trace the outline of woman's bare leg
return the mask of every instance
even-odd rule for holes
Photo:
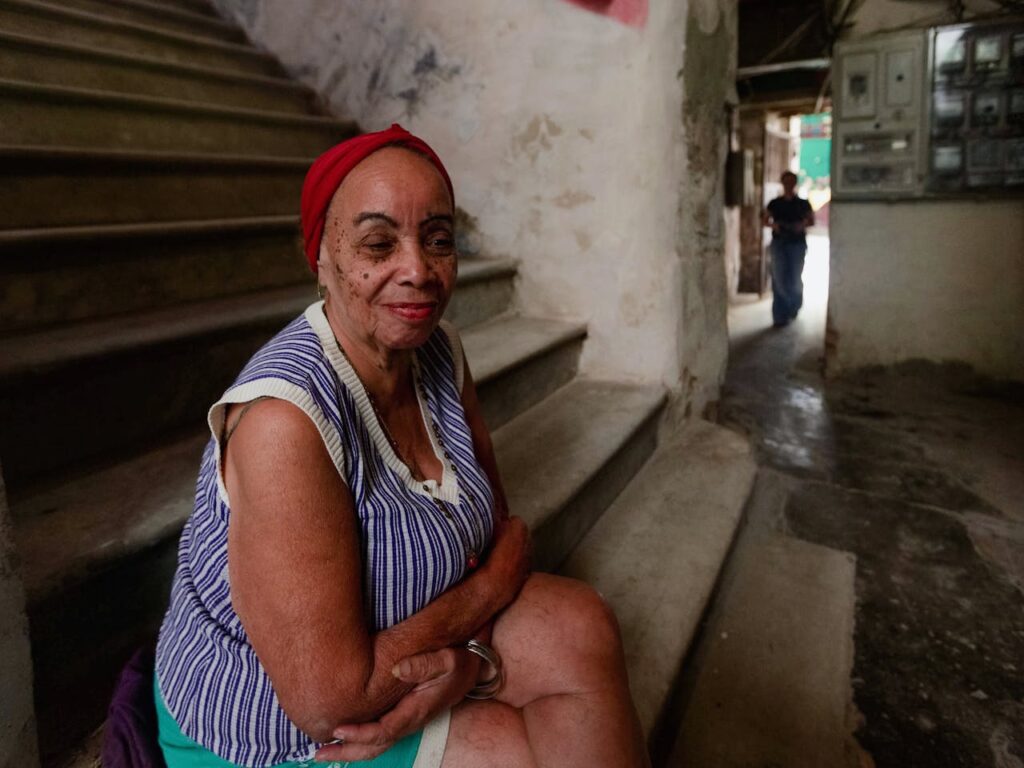
[[[559,768],[612,766],[626,768],[650,765],[643,735],[630,694],[619,627],[612,611],[590,586],[575,580],[544,574],[533,574],[517,598],[499,617],[494,626],[492,642],[504,662],[507,683],[497,699],[520,710],[529,744],[538,768]]]
[[[467,701],[452,709],[450,729],[441,768],[537,768],[537,764],[532,755],[521,710],[495,701]]]

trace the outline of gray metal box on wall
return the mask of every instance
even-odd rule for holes
[[[835,52],[834,91],[833,189],[836,199],[887,199],[921,197],[1019,196],[1024,193],[1024,18],[1008,16],[978,22],[893,33],[837,45]]]
[[[907,197],[921,194],[925,180],[924,161],[926,157],[924,124],[925,110],[924,87],[928,42],[927,30],[922,29],[884,35],[836,46],[833,86],[834,117],[833,154],[833,191],[837,198]]]

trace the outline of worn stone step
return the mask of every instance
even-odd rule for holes
[[[672,699],[683,664],[731,546],[755,478],[756,466],[751,448],[742,436],[710,423],[698,421],[664,436],[648,462],[639,470],[574,551],[560,572],[588,582],[602,593],[616,613],[622,632],[632,693],[654,757],[663,753],[667,734],[672,737]],[[606,413],[598,410],[578,416],[604,422]],[[718,764],[694,762],[685,765],[710,766]]]
[[[359,132],[354,123],[329,117],[221,106],[146,96],[140,96],[7,80],[0,80],[0,97],[5,103],[5,120],[0,125],[0,144],[89,147],[302,157],[315,156],[333,144]]]
[[[110,316],[170,307],[182,302],[199,301],[278,286],[307,283],[310,297],[315,290],[299,243],[298,216],[269,216],[253,218],[0,231],[0,335],[23,333],[65,323],[93,321]]]
[[[93,321],[111,316],[170,307],[183,302],[204,300],[280,286],[306,284],[312,296],[314,283],[301,250],[297,216],[276,216],[243,219],[0,231],[0,337],[26,333],[66,323]],[[464,327],[504,312],[510,305],[516,268],[513,260],[462,259],[458,288],[445,316]]]
[[[663,388],[583,379],[577,379],[493,432],[494,446],[512,513],[523,517],[534,532],[533,557],[535,566],[543,571],[556,569],[640,468],[655,447],[658,419],[666,397]]]
[[[699,644],[687,671],[681,723],[668,765],[738,768],[754,765],[776,765],[791,768],[816,768],[823,766],[854,768],[863,765],[853,736],[851,673],[854,653],[855,563],[853,555],[777,534],[759,534],[742,538],[729,564]]]
[[[445,314],[446,318],[461,328],[467,328],[507,312],[512,303],[517,265],[516,260],[460,257],[456,290]]]
[[[3,228],[22,229],[185,220],[220,219],[288,214],[297,216],[303,179],[313,159],[91,149],[68,147],[0,146],[0,164],[5,168],[5,182],[0,188],[0,210],[5,210]]]
[[[179,8],[197,13],[220,17],[219,14],[208,0],[148,0],[154,4],[161,5],[173,8]]]
[[[170,62],[188,63],[235,71],[277,76],[285,75],[281,65],[274,57],[247,44],[170,31],[147,24],[109,18],[103,15],[66,8],[58,4],[36,0],[0,0],[0,30],[124,53],[140,54]]]
[[[9,489],[16,494],[33,480],[103,459],[107,455],[142,449],[164,434],[200,422],[206,410],[254,351],[316,298],[310,288],[299,286],[188,305],[5,340],[0,346],[0,421],[6,426],[0,436],[0,452]]]
[[[318,97],[310,88],[288,79],[201,66],[192,63],[170,62],[136,53],[127,53],[9,32],[0,28],[0,78],[20,81],[125,93],[282,112],[321,113]]]
[[[316,299],[311,275],[303,284],[85,323],[0,340],[0,422],[6,426],[0,435],[0,451],[9,487],[16,491],[49,474],[149,443],[155,435],[202,422],[204,413],[256,348]],[[478,303],[493,292],[490,284],[498,274],[510,282],[511,275],[487,264],[469,262],[462,271],[452,304],[457,308],[461,302]],[[67,436],[55,442],[54,434]]]
[[[195,11],[182,6],[174,6],[143,0],[61,0],[61,7],[93,14],[109,19],[132,22],[166,31],[188,34],[192,36],[241,43],[248,42],[244,32],[239,27],[210,14]]]
[[[485,421],[492,430],[534,405],[574,378],[586,332],[586,324],[511,315],[479,324],[466,330],[462,337],[467,359],[471,362],[471,370],[482,402]]]

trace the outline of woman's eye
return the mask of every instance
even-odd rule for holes
[[[438,252],[451,252],[454,248],[454,239],[449,235],[446,234],[442,235],[434,235],[427,238],[426,245],[431,251]]]
[[[376,255],[385,254],[391,251],[393,247],[393,243],[388,240],[372,240],[364,243],[364,247],[374,254]]]

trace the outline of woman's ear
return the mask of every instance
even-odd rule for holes
[[[321,238],[318,254],[317,265],[318,270],[323,269],[327,263],[329,254],[326,243],[326,238]]]

